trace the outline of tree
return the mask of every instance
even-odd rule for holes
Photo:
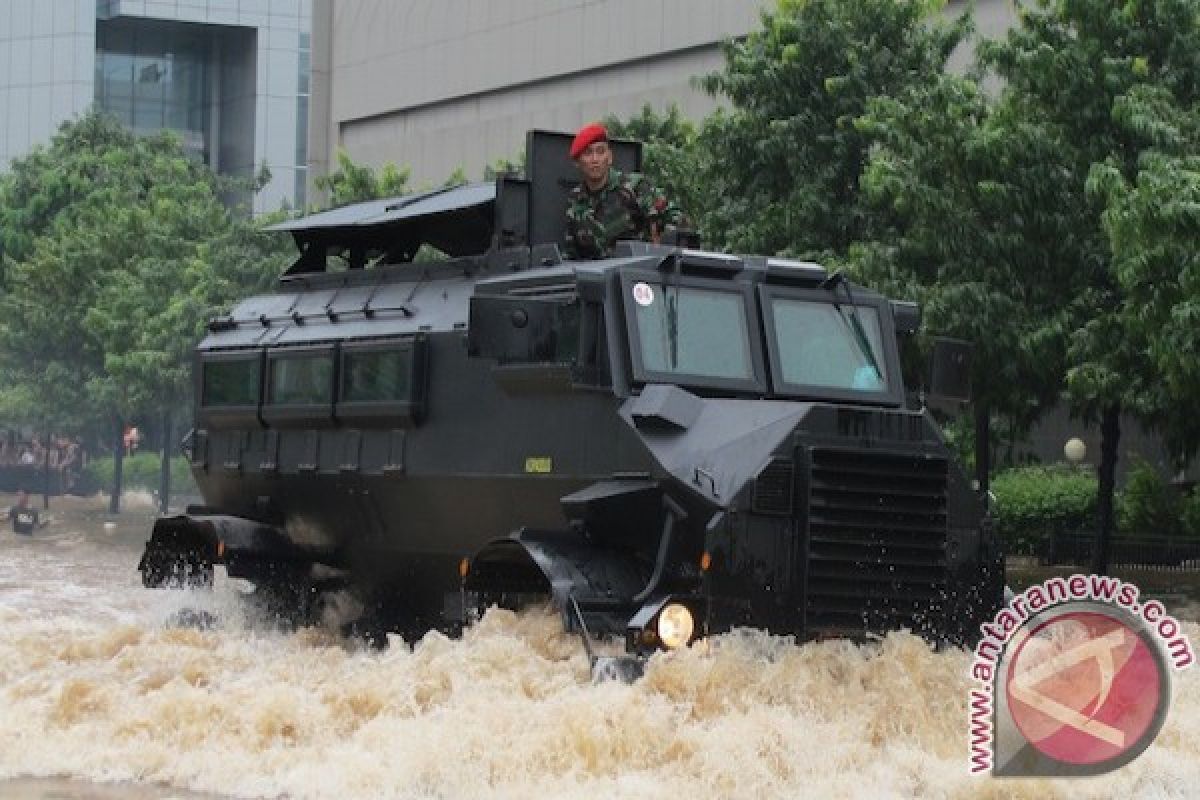
[[[1112,253],[1113,273],[1125,301],[1119,309],[1119,327],[1126,339],[1132,340],[1158,380],[1146,382],[1139,393],[1128,400],[1135,412],[1160,432],[1177,468],[1185,468],[1200,446],[1200,420],[1192,409],[1200,390],[1200,290],[1200,251],[1195,247],[1200,230],[1200,110],[1180,109],[1169,92],[1157,87],[1139,87],[1117,99],[1114,107],[1115,121],[1153,145],[1139,156],[1136,176],[1128,180],[1114,162],[1098,165],[1090,171],[1088,189],[1106,205],[1102,220]]]
[[[1146,151],[1155,147],[1154,139],[1121,119],[1120,106],[1150,90],[1182,109],[1194,109],[1200,99],[1200,24],[1194,0],[1130,0],[1118,4],[1107,0],[1041,0],[1021,8],[1019,24],[1003,41],[981,47],[982,59],[1006,81],[1003,100],[1059,147],[1058,173],[1078,198],[1074,220],[1060,249],[1079,267],[1078,294],[1091,313],[1071,334],[1067,386],[1073,409],[1087,419],[1100,420],[1102,436],[1098,507],[1098,527],[1092,569],[1105,572],[1113,518],[1112,505],[1122,410],[1143,413],[1146,396],[1152,396],[1160,379],[1148,354],[1144,327],[1126,325],[1137,313],[1117,273],[1117,263],[1101,217],[1107,197],[1104,191],[1087,192],[1089,174],[1101,167],[1110,176],[1097,181],[1112,187],[1114,172],[1127,182],[1133,182]]]
[[[662,188],[677,206],[695,221],[708,212],[705,201],[709,196],[702,188],[698,169],[701,155],[697,147],[697,133],[695,125],[683,115],[677,106],[673,104],[664,114],[658,114],[646,103],[639,112],[623,121],[614,115],[605,116],[603,123],[611,137],[633,139],[643,143],[643,172],[654,185]]]
[[[61,213],[92,193],[96,183],[109,184],[118,177],[110,174],[111,165],[97,158],[76,158],[58,162],[59,157],[65,152],[96,153],[109,146],[125,142],[127,137],[124,131],[109,119],[93,114],[60,128],[50,148],[37,148],[25,157],[13,160],[8,173],[0,181],[0,251],[6,264],[27,259],[32,253],[36,239],[53,225]]]
[[[375,199],[397,196],[407,193],[411,171],[407,168],[402,169],[391,163],[386,164],[378,173],[371,167],[355,163],[344,149],[339,148],[337,155],[338,169],[326,176],[319,176],[315,182],[317,188],[330,193],[328,208],[334,208]]]
[[[1016,431],[1024,431],[1056,401],[1062,389],[1067,333],[1080,311],[1069,290],[1080,269],[1074,253],[1064,247],[1082,199],[1061,178],[1057,141],[1024,121],[1009,103],[994,107],[979,82],[973,77],[942,74],[930,83],[907,87],[896,96],[874,98],[856,126],[876,143],[862,182],[868,198],[885,209],[888,226],[871,232],[874,238],[851,249],[860,272],[874,285],[893,294],[920,298],[931,329],[971,341],[975,348],[972,379],[976,440],[976,476],[982,489],[989,485],[991,417],[996,411],[1010,418]]]
[[[486,182],[494,181],[499,177],[506,174],[519,175],[524,173],[526,164],[526,155],[523,149],[516,157],[503,157],[495,159],[491,164],[485,165],[482,174],[482,180]]]
[[[719,246],[742,251],[842,259],[852,244],[866,238],[871,215],[859,187],[871,140],[853,124],[873,97],[899,94],[906,87],[927,82],[941,73],[951,52],[970,29],[965,16],[947,25],[936,12],[942,4],[925,0],[864,0],[848,4],[839,0],[780,0],[776,11],[762,13],[762,28],[725,45],[725,69],[701,80],[711,94],[727,98],[732,108],[709,117],[700,135],[700,148],[707,153],[702,183],[716,207],[702,222],[706,235]]]
[[[37,149],[27,158],[14,162],[12,176],[4,181],[6,231],[13,222],[29,227],[6,239],[5,277],[8,290],[2,301],[6,324],[0,330],[9,379],[30,388],[47,415],[57,419],[98,415],[87,393],[87,382],[103,372],[103,359],[84,329],[83,315],[102,278],[89,262],[90,253],[75,234],[88,235],[88,217],[79,211],[90,198],[106,194],[114,198],[138,183],[129,166],[129,152],[122,157],[103,158],[104,151],[129,143],[129,135],[102,117],[89,116],[76,125],[62,128],[48,149]]]
[[[28,241],[19,237],[5,255],[7,291],[0,301],[0,346],[8,373],[28,388],[51,419],[99,418],[108,426],[116,458],[111,511],[119,510],[123,427],[131,415],[174,404],[191,389],[187,375],[191,350],[206,320],[238,293],[224,273],[252,271],[243,265],[217,265],[211,258],[213,247],[236,237],[232,232],[251,224],[223,205],[219,198],[228,186],[203,165],[190,160],[172,134],[137,137],[110,118],[95,113],[64,125],[48,145],[13,165],[15,178],[5,182],[4,196],[17,202],[4,213],[37,222]],[[43,179],[51,188],[45,197],[34,189]]]

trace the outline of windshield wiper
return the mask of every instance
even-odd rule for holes
[[[854,340],[869,366],[873,369],[881,384],[884,380],[882,371],[871,344],[861,324],[849,282],[841,271],[837,271],[820,283],[820,288],[835,292],[839,286],[844,290],[850,310],[849,315],[844,311],[842,306],[835,302],[834,306],[852,331]]]

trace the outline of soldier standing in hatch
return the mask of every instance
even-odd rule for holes
[[[581,183],[570,192],[567,212],[566,251],[569,258],[597,259],[610,256],[616,241],[620,239],[636,239],[657,242],[666,224],[680,225],[683,219],[681,211],[670,203],[665,194],[638,173],[625,174],[613,167],[613,155],[609,145],[606,129],[597,122],[581,128],[572,142],[570,154],[581,174]]]

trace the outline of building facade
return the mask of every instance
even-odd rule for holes
[[[569,130],[610,113],[625,118],[647,104],[659,112],[676,103],[687,117],[697,121],[714,109],[718,102],[693,85],[693,78],[722,68],[721,42],[747,34],[759,25],[761,9],[775,7],[774,0],[400,0],[313,0],[313,77],[310,164],[313,175],[326,174],[342,146],[356,161],[374,166],[389,162],[412,168],[414,185],[440,183],[459,166],[473,179],[498,158],[512,158],[523,148],[525,132],[531,128]],[[1011,24],[1015,13],[1007,0],[979,0],[975,5],[976,24],[986,36],[1001,32]],[[951,2],[947,13],[962,12],[966,2]]]
[[[253,203],[257,212],[304,205],[306,199],[311,11],[310,0],[4,0],[0,5],[0,170],[39,144],[46,143],[61,124],[94,106],[112,114],[141,134],[168,128],[178,133],[188,151],[224,175],[249,176],[266,164],[273,178]]]

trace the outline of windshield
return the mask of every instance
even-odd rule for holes
[[[632,304],[643,372],[744,382],[755,380],[754,361],[750,344],[745,298],[743,293],[690,287],[666,286],[639,281],[632,286]]]
[[[885,363],[872,356],[883,352],[878,313],[874,307],[856,306],[853,311],[840,305],[773,296],[770,300],[783,383],[791,385],[879,392],[886,392],[887,376]],[[863,347],[859,342],[854,327],[854,311],[871,347]]]

